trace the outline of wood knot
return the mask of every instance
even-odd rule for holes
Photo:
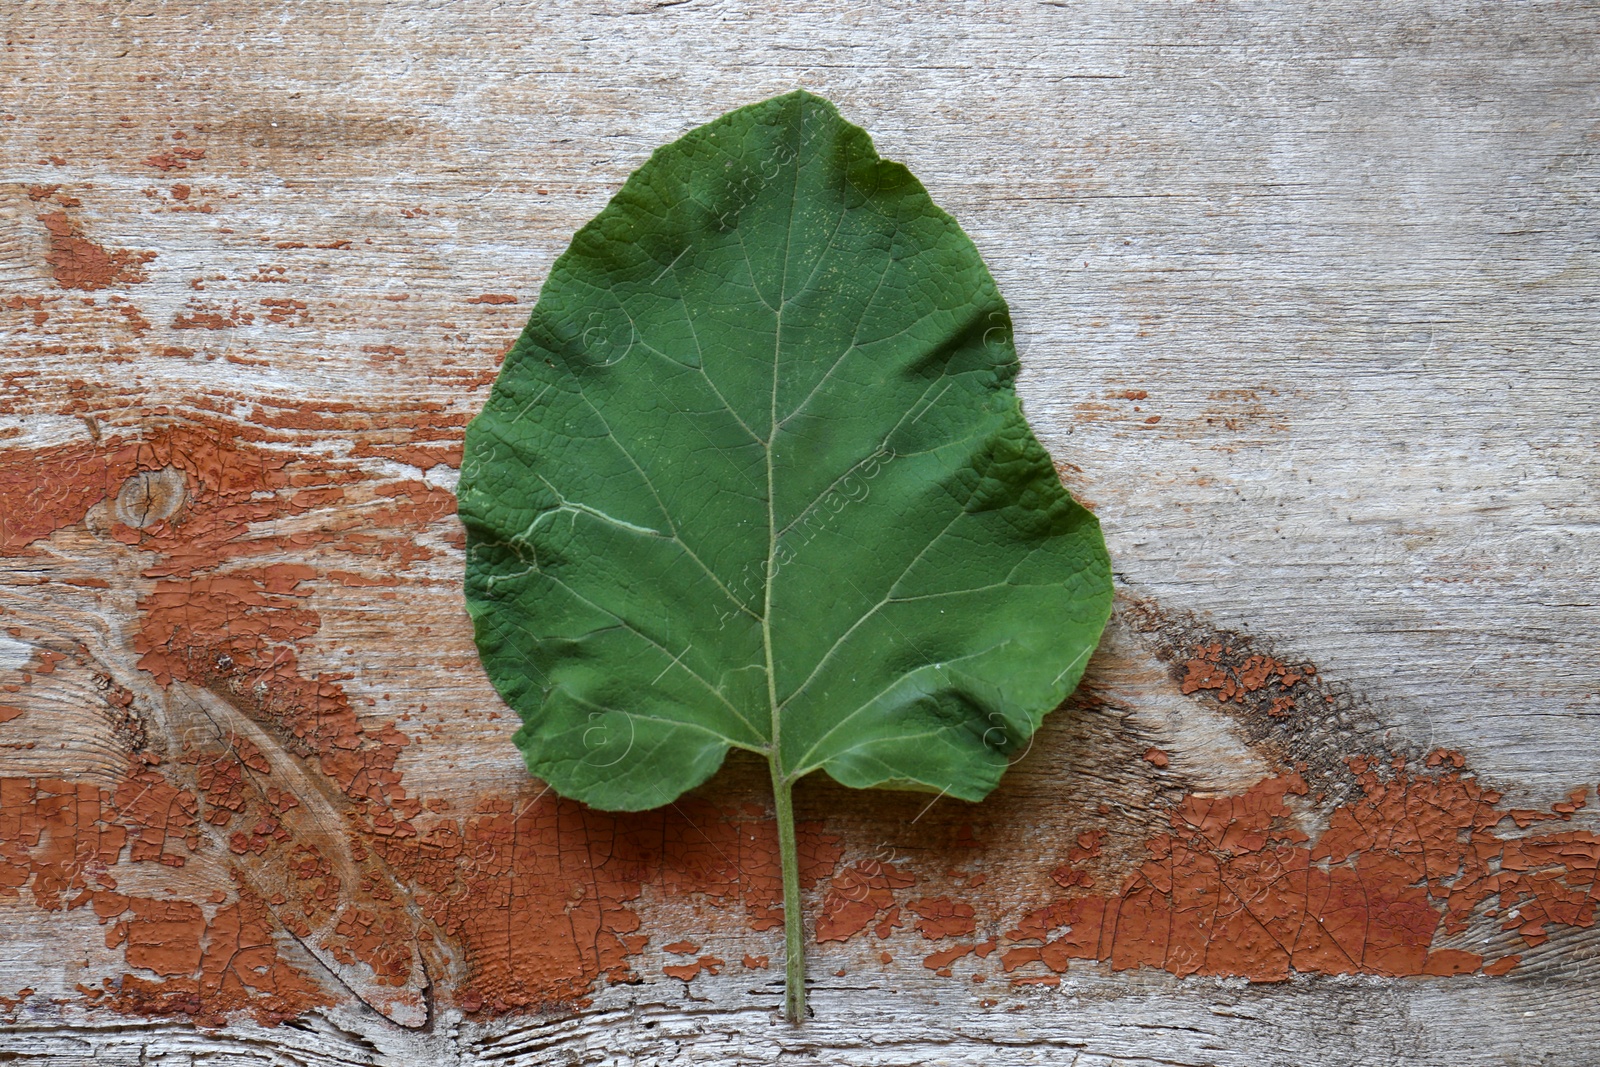
[[[187,481],[181,471],[169,465],[157,471],[140,471],[130,476],[120,489],[114,502],[113,513],[117,522],[136,528],[144,528],[171,517],[183,506],[187,497]]]

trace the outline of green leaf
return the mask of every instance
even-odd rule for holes
[[[762,754],[771,765],[783,844],[793,853],[789,788],[816,769],[851,787],[916,788],[974,801],[993,790],[1011,757],[1076,684],[1110,614],[1110,568],[1096,519],[1070,499],[1020,411],[1010,313],[971,241],[903,166],[879,158],[868,136],[821,98],[798,91],[735,111],[656,151],[558,259],[482,413],[469,426],[459,497],[468,532],[466,594],[487,674],[524,723],[515,736],[531,771],[560,793],[606,809],[635,810],[663,805],[712,776],[731,746]],[[798,882],[790,900],[790,1016],[800,1011]]]

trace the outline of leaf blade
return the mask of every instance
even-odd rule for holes
[[[469,531],[468,602],[490,678],[525,721],[517,736],[532,772],[561,792],[609,809],[658,806],[710,777],[730,746],[765,753],[786,781],[820,768],[849,786],[899,784],[977,800],[995,786],[1010,754],[1072,689],[1110,611],[1109,566],[1094,518],[1069,498],[1019,410],[1008,312],[972,243],[901,165],[879,159],[865,132],[843,121],[826,101],[800,92],[734,112],[657,151],[558,261],[482,415],[469,427],[460,509]]]

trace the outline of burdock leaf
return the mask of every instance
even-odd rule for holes
[[[976,801],[994,789],[1012,754],[1075,686],[1110,614],[1110,567],[1096,520],[1070,498],[1020,412],[1009,312],[971,241],[903,166],[879,158],[868,136],[821,98],[800,91],[732,112],[656,151],[559,257],[467,440],[459,509],[468,531],[466,594],[482,659],[495,686],[524,723],[515,736],[531,772],[562,794],[603,809],[635,810],[663,805],[713,775],[731,746],[762,754],[771,766],[785,867],[791,1018],[801,1013],[800,926],[790,793],[794,780],[820,768],[845,786],[916,788]]]

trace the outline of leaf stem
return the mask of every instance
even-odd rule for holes
[[[773,784],[782,874],[785,939],[785,1016],[790,1023],[798,1025],[805,1016],[804,932],[796,836],[792,804],[792,782],[780,774],[777,759],[769,760]]]

